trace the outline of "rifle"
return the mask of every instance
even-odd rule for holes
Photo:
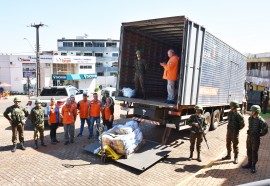
[[[196,115],[196,119],[199,125],[200,129],[201,133],[202,131],[203,137],[208,148],[209,150],[209,148],[206,137],[202,128],[202,125],[199,121],[197,117]]]

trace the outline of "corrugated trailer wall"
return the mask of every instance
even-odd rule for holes
[[[198,104],[209,105],[224,105],[228,104],[231,100],[235,100],[241,103],[243,93],[246,71],[246,57],[231,47],[214,36],[207,32],[206,31],[205,35],[203,55],[201,70],[201,75],[199,89],[199,95]]]

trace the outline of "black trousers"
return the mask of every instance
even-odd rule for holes
[[[113,119],[111,122],[108,120],[104,120],[104,123],[107,127],[107,129],[111,129],[113,124]]]
[[[58,123],[51,123],[50,128],[50,137],[52,141],[56,141],[57,140],[56,137],[56,131],[58,127]]]

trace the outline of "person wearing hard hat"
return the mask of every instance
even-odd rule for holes
[[[24,143],[24,134],[25,117],[29,116],[28,115],[28,111],[27,113],[26,109],[21,106],[20,107],[21,100],[17,97],[15,97],[13,101],[14,101],[14,105],[11,106],[7,108],[3,114],[6,119],[8,119],[12,128],[12,139],[13,147],[11,151],[14,152],[16,151],[17,147],[17,133],[18,133],[20,144],[22,150],[25,150]],[[10,117],[9,115],[10,113]]]
[[[139,93],[139,86],[141,87],[141,91],[143,95],[143,99],[146,99],[146,93],[144,84],[144,80],[145,74],[147,70],[147,66],[148,66],[146,61],[142,58],[142,52],[139,50],[136,51],[136,55],[137,59],[134,61],[135,75],[135,80],[134,78],[135,84],[135,96],[138,97]]]
[[[45,147],[47,146],[44,142],[44,118],[45,112],[43,108],[41,107],[41,103],[40,99],[36,99],[35,104],[36,106],[31,110],[30,117],[33,126],[34,132],[34,138],[35,144],[34,148],[37,149],[38,149],[38,132],[40,135],[41,146]]]
[[[243,129],[245,125],[243,116],[237,111],[237,108],[239,108],[239,105],[237,101],[232,101],[230,103],[230,107],[231,109],[228,113],[228,121],[226,139],[226,141],[227,155],[221,159],[224,160],[230,160],[231,158],[231,144],[233,144],[234,156],[234,164],[238,164],[238,160],[239,148],[238,146],[239,142],[239,130]]]
[[[196,105],[194,108],[196,112],[195,114],[191,115],[187,122],[187,124],[191,126],[190,143],[190,153],[189,160],[191,161],[193,157],[193,153],[196,140],[197,141],[196,145],[197,155],[197,161],[201,162],[202,160],[200,155],[201,149],[201,144],[203,140],[203,132],[205,132],[208,128],[208,124],[207,124],[204,116],[202,115],[203,111],[203,107],[200,105]]]
[[[266,135],[268,132],[268,125],[265,121],[260,115],[259,117],[259,113],[261,113],[261,109],[260,106],[256,105],[252,105],[251,108],[251,115],[248,120],[249,124],[247,134],[247,139],[246,143],[247,149],[248,162],[247,164],[242,166],[242,168],[247,169],[251,169],[251,173],[256,173],[256,164],[258,160],[258,154],[260,143],[260,137]]]
[[[179,58],[176,54],[175,56],[175,51],[171,49],[169,50],[168,51],[168,55],[169,59],[167,63],[164,62],[159,64],[164,68],[163,79],[167,80],[167,88],[168,96],[166,101],[164,101],[168,104],[175,104],[175,100],[174,102],[175,96],[175,82],[177,81],[178,77],[179,63],[178,65]]]

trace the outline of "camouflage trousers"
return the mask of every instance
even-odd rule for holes
[[[139,85],[141,88],[142,94],[145,95],[144,80],[144,75],[137,73],[135,73],[135,77],[134,82],[135,80],[135,86],[136,94],[137,94],[139,90]]]
[[[190,136],[190,151],[192,152],[194,151],[195,141],[196,143],[196,148],[197,152],[200,152],[201,150],[201,144],[203,140],[203,134],[201,133],[191,133]],[[196,141],[197,138],[197,143]]]
[[[231,144],[233,144],[233,146],[234,154],[238,154],[239,152],[239,146],[238,148],[239,140],[239,132],[240,131],[236,130],[227,129],[226,142],[226,147],[228,152],[231,152],[232,148],[231,149]]]
[[[41,125],[42,124],[34,126],[34,140],[37,140],[38,138],[38,132],[40,135],[40,140],[43,141],[44,139],[44,125],[43,124]]]
[[[17,135],[19,135],[19,139],[20,143],[23,143],[24,141],[24,134],[23,136],[24,128],[24,124],[20,123],[21,124],[12,124],[12,142],[13,144],[17,144]]]
[[[253,136],[249,135],[248,134],[246,143],[247,147],[247,150],[248,162],[254,164],[256,164],[258,160],[258,154],[260,143],[260,137],[258,136]]]

